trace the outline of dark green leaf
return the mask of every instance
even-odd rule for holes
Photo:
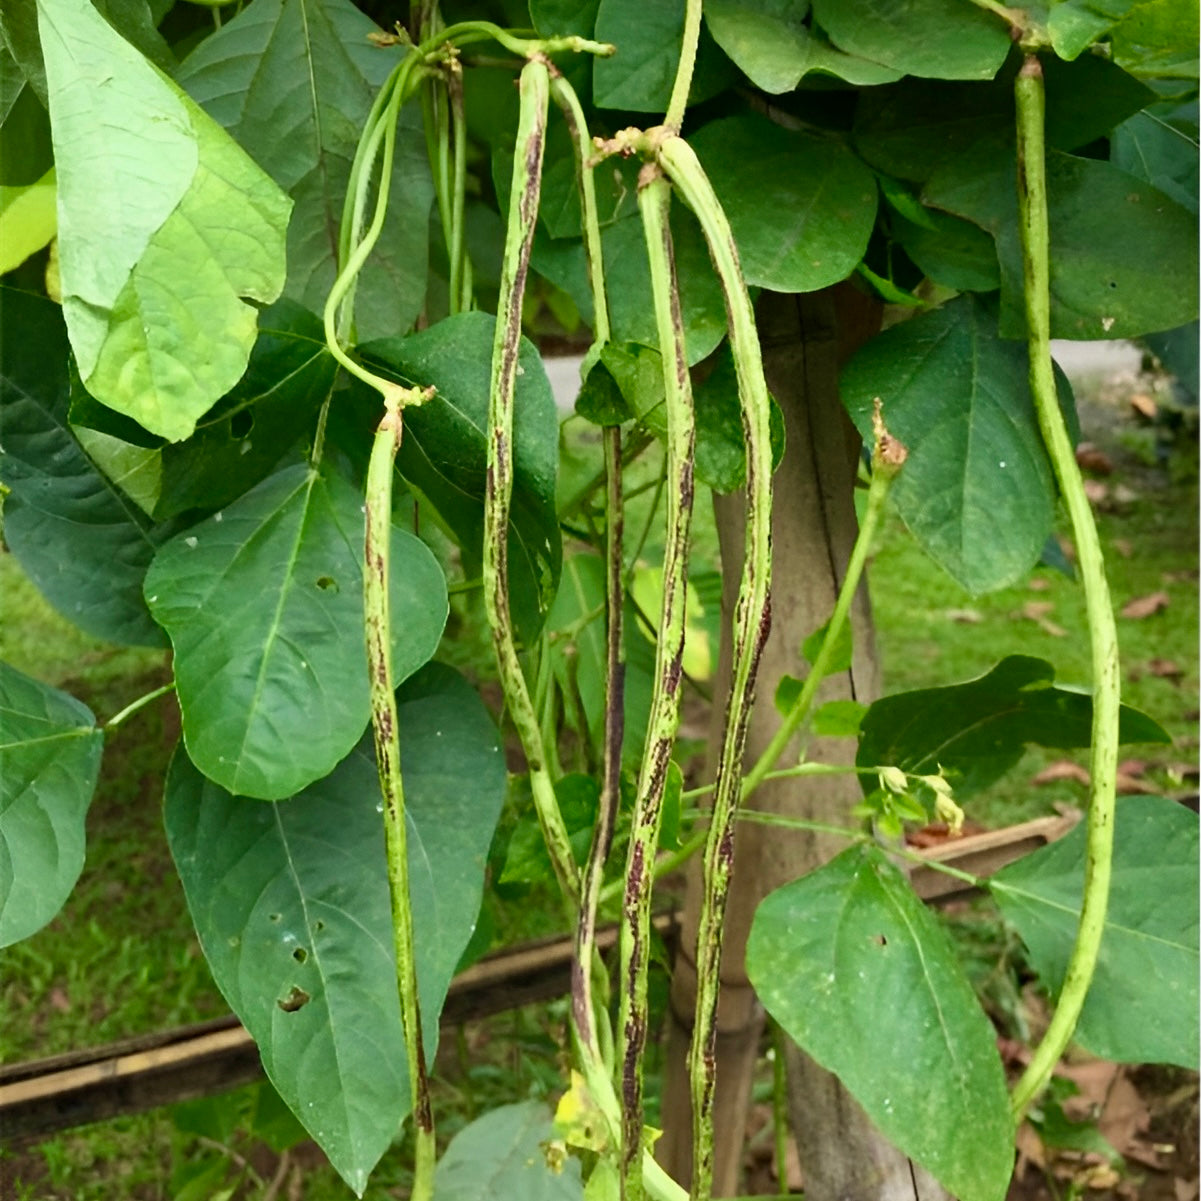
[[[755,85],[766,92],[777,94],[792,91],[805,76],[812,72],[833,76],[858,85],[883,84],[897,79],[900,73],[864,58],[846,54],[832,47],[825,38],[805,23],[808,0],[705,0],[704,15],[707,26],[714,39]]]
[[[634,412],[626,401],[616,378],[608,366],[601,359],[593,365],[576,398],[575,409],[577,414],[594,424],[602,426],[620,425],[633,418]]]
[[[148,0],[91,0],[94,6],[123,38],[137,49],[148,59],[169,75],[176,66],[176,59],[169,46],[157,29],[155,18]]]
[[[943,79],[990,79],[1003,64],[1011,44],[1007,29],[999,18],[976,7],[951,0],[891,0],[883,5],[877,0],[813,0],[814,17],[839,49],[885,65],[905,74]]]
[[[702,382],[693,389],[696,426],[695,467],[697,478],[719,493],[733,492],[745,485],[746,473],[745,439],[738,393],[737,379],[732,354],[727,343],[719,352],[716,364]],[[770,422],[773,470],[783,458],[785,434],[783,416],[773,397],[771,401]]]
[[[1148,77],[1173,78],[1196,81],[1198,76],[1199,13],[1196,6],[1180,0],[1147,0],[1135,6],[1113,32],[1111,44],[1115,60],[1129,71]]]
[[[264,805],[233,796],[201,776],[180,750],[172,762],[166,789],[166,831],[198,933],[218,986],[257,1042],[268,1077],[350,1186],[361,1195],[369,1172],[394,1138],[410,1104],[397,991],[378,779],[369,735],[332,775],[279,805]],[[412,678],[398,693],[412,907],[424,1040],[431,1056],[437,1040],[438,1018],[458,957],[470,938],[480,904],[486,855],[505,792],[505,769],[495,729],[474,691],[450,669],[434,663]]]
[[[1047,29],[1053,49],[1062,59],[1073,60],[1105,34],[1136,4],[1138,0],[1060,0],[1052,5],[1047,20]]]
[[[145,589],[152,612],[171,637],[185,741],[192,761],[211,779],[235,793],[272,800],[288,797],[328,773],[356,744],[369,717],[368,676],[362,629],[362,555],[364,522],[361,495],[335,473],[321,475],[301,463],[273,475],[230,506],[162,546],[147,575]],[[448,613],[444,577],[430,550],[413,535],[393,529],[391,569],[394,678],[400,682],[430,659],[436,648]]]
[[[766,1009],[808,1054],[839,1077],[883,1134],[964,1201],[1002,1201],[1012,1168],[1012,1130],[1006,1087],[993,1029],[978,1004],[947,935],[883,852],[872,845],[850,848],[821,869],[768,895],[756,911],[747,946],[747,972]]]
[[[599,785],[591,776],[573,772],[555,781],[554,791],[577,865],[582,867],[587,857],[599,803]],[[553,883],[555,875],[537,817],[530,811],[517,823],[506,849],[504,866],[499,878],[499,884]],[[525,808],[533,809],[531,800]]]
[[[434,1189],[438,1201],[514,1201],[584,1201],[578,1160],[570,1156],[554,1170],[547,1163],[546,1145],[559,1136],[544,1103],[529,1101],[496,1109],[475,1120],[457,1134],[436,1167]]]
[[[92,635],[124,644],[158,646],[166,643],[143,601],[142,582],[158,542],[169,530],[157,528],[89,460],[68,427],[69,386],[67,337],[60,308],[48,300],[0,287],[0,325],[4,332],[4,356],[0,376],[0,480],[11,490],[4,503],[4,541],[38,589],[58,611]]]
[[[36,0],[6,0],[0,8],[0,38],[13,61],[44,107],[47,103],[48,91],[40,43],[37,6]]]
[[[408,338],[381,340],[361,349],[376,364],[403,380],[438,387],[434,399],[405,413],[405,433],[398,459],[400,473],[431,503],[459,543],[469,563],[479,563],[482,553],[483,511],[487,457],[486,434],[494,318],[478,311],[452,317]],[[541,359],[531,342],[523,339],[520,349],[514,420],[514,475],[509,551],[511,609],[520,637],[531,642],[541,628],[558,583],[562,553],[555,503],[558,450],[558,426],[554,401]]]
[[[846,366],[841,381],[843,400],[859,431],[870,440],[874,398],[882,398],[884,419],[891,433],[907,446],[910,454],[890,493],[898,511],[926,551],[970,592],[979,593],[1002,587],[1021,577],[1037,560],[1054,523],[1056,492],[1029,391],[1026,347],[997,338],[994,317],[975,298],[960,297],[935,311],[902,323],[869,342]],[[1070,389],[1061,375],[1061,402],[1071,406]]]
[[[10,53],[0,41],[0,187],[28,186],[39,180],[53,164],[48,114],[32,87],[24,77]]]
[[[530,0],[529,6],[530,16],[536,29],[544,37],[572,34],[591,38],[594,29],[599,0]]]
[[[782,292],[814,291],[846,278],[862,257],[876,217],[876,187],[874,178],[853,153],[839,142],[784,128],[763,117],[751,113],[710,123],[690,139],[730,220],[747,282]]]
[[[825,674],[834,674],[851,670],[853,647],[851,624],[844,621],[830,653]],[[810,664],[814,664],[826,641],[829,623],[827,622],[804,639],[801,652]]]
[[[104,738],[88,708],[72,696],[30,678],[0,662],[0,948],[31,935],[51,920],[65,903],[84,865],[85,819],[98,776]]]
[[[705,239],[693,215],[681,205],[673,205],[671,219],[676,268],[689,364],[697,364],[715,349],[726,332],[726,316],[723,295],[711,263]],[[602,244],[613,341],[658,348],[658,333],[653,311],[645,240],[640,220],[634,219],[619,220],[602,231]],[[534,269],[569,294],[586,320],[592,320],[592,301],[583,246],[580,240],[555,240],[539,237],[535,242],[531,259]]]
[[[190,435],[196,420],[240,379],[255,339],[257,310],[247,301],[271,302],[281,293],[285,274],[284,236],[292,203],[204,113],[111,28],[86,0],[40,0],[40,20],[58,184],[58,248],[64,314],[82,380],[95,397],[165,438],[178,441]]]
[[[1111,163],[1131,175],[1148,183],[1194,214],[1198,214],[1198,147],[1196,122],[1175,121],[1147,112],[1141,112],[1134,115],[1113,131],[1111,139]]]
[[[952,781],[956,797],[967,797],[992,784],[1020,760],[1027,745],[1066,749],[1087,747],[1091,740],[1092,703],[1089,694],[1054,685],[1055,669],[1042,659],[1013,655],[1003,660],[987,674],[967,683],[896,694],[874,702],[864,720],[857,761],[861,766],[892,765],[914,774],[936,774],[942,769]],[[1119,737],[1122,743],[1171,741],[1159,725],[1140,711],[1122,706]]]
[[[923,209],[924,219],[929,225],[917,225],[898,215],[891,220],[892,233],[908,255],[930,280],[958,291],[992,292],[1000,288],[1001,279],[995,243],[985,231],[973,223],[936,210]]]
[[[1198,824],[1196,815],[1176,802],[1156,797],[1120,798],[1117,807],[1112,885],[1096,975],[1082,1011],[1075,1038],[1093,1054],[1119,1062],[1144,1063],[1170,1062],[1195,1070],[1198,1063]],[[988,885],[1007,920],[1016,926],[1031,955],[1032,965],[1054,993],[1061,988],[1078,926],[1085,857],[1086,825],[1082,822],[1067,837],[1017,861],[991,878]]]
[[[285,295],[320,313],[334,278],[343,202],[356,143],[375,96],[403,50],[372,45],[367,36],[379,27],[347,0],[257,0],[202,43],[181,66],[177,78],[195,100],[240,143],[296,204],[288,234],[288,279]],[[401,117],[387,218],[377,247],[357,280],[356,326],[362,339],[401,334],[410,329],[424,302],[428,254],[428,215],[433,193],[418,106],[409,106]]]
[[[1167,196],[1108,163],[1051,152],[1047,156],[1050,236],[1051,336],[1075,339],[1131,337],[1184,324],[1197,316],[1197,233],[1195,216]],[[1013,160],[998,152],[998,146],[983,145],[950,163],[931,178],[924,195],[926,202],[972,220],[990,232],[996,241],[1002,276],[1001,334],[1024,339],[1026,327],[1022,297],[1022,263],[1017,218]]]
[[[593,102],[598,108],[627,110],[645,113],[661,113],[666,110],[680,57],[687,0],[659,0],[651,6],[640,0],[600,0],[594,35],[597,40],[617,46],[615,55],[595,60],[593,71]],[[691,104],[714,96],[733,82],[738,75],[703,29],[688,97]]]

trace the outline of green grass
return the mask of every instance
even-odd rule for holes
[[[13,1062],[212,1016],[225,1010],[198,949],[161,828],[161,782],[179,726],[173,697],[168,695],[141,711],[107,740],[101,784],[88,817],[88,864],[67,906],[51,924],[0,957],[0,1060]],[[1131,748],[1124,755],[1148,760],[1150,780],[1170,793],[1184,787],[1169,768],[1196,760],[1197,650],[1197,487],[1191,447],[1175,455],[1166,469],[1152,464],[1146,432],[1125,419],[1121,402],[1089,392],[1083,406],[1090,436],[1113,455],[1117,470],[1105,483],[1134,493],[1100,518],[1116,605],[1161,590],[1168,595],[1167,609],[1142,620],[1119,618],[1127,702],[1148,711],[1175,737],[1173,747]],[[973,679],[1012,652],[1044,657],[1055,665],[1061,683],[1086,683],[1089,672],[1082,603],[1077,585],[1052,569],[1038,569],[1033,580],[985,597],[971,598],[929,561],[895,520],[874,550],[871,593],[887,692]],[[196,1136],[193,1111],[158,1112],[68,1133],[0,1159],[1,1194],[43,1200],[174,1197],[192,1174],[235,1162],[227,1152],[250,1157],[268,1177],[276,1164],[239,1125],[228,1137],[226,1152]],[[161,652],[113,648],[84,636],[45,606],[8,555],[0,554],[0,595],[5,596],[0,659],[84,699],[102,721],[169,678]],[[565,1016],[561,1005],[474,1025],[458,1039],[447,1037],[439,1061],[440,1138],[447,1138],[474,1114],[502,1102],[553,1092],[560,1078]],[[1032,751],[1009,777],[968,805],[969,816],[995,827],[1050,811],[1056,802],[1083,803],[1085,790],[1074,782],[1034,788],[1029,779],[1060,753]],[[491,688],[491,650],[481,622],[479,592],[459,594],[443,655]],[[306,1201],[339,1201],[351,1194],[313,1153],[293,1153]],[[631,472],[630,536],[636,537],[650,510],[659,455],[652,447]],[[589,434],[569,426],[563,488],[577,487],[599,460],[598,442]],[[520,896],[493,916],[504,937],[522,937],[539,924],[530,915],[537,893]],[[387,1156],[366,1196],[403,1196],[406,1156],[402,1145]],[[706,499],[698,496],[696,566],[712,568],[717,560],[716,539]],[[1147,671],[1152,659],[1171,659],[1182,671],[1174,680]],[[1023,613],[1032,601],[1064,634],[1058,637]],[[223,1105],[243,1115],[252,1094],[240,1093]],[[643,556],[654,563],[657,543],[652,535]]]

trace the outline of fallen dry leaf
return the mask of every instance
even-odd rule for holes
[[[1034,577],[1028,581],[1028,588],[1032,591],[1040,592],[1049,590],[1050,586],[1050,581],[1041,577]]]
[[[71,1002],[65,990],[55,985],[51,990],[48,996],[48,1001],[51,1007],[61,1014],[69,1013],[71,1006]]]
[[[1063,760],[1050,764],[1031,779],[1031,785],[1042,786],[1065,780],[1072,780],[1087,786],[1090,781],[1089,772],[1083,767],[1069,760]]]
[[[1175,583],[1192,583],[1198,579],[1198,571],[1195,569],[1184,569],[1186,570],[1167,571],[1161,573],[1161,578],[1163,582],[1168,584]]]
[[[1049,619],[1048,614],[1054,611],[1055,606],[1054,602],[1046,601],[1031,601],[1026,603],[1019,615],[1033,621],[1037,624],[1047,633],[1055,637],[1066,637],[1067,631],[1057,624]]]
[[[1149,783],[1137,777],[1126,775],[1119,771],[1116,775],[1115,786],[1117,795],[1157,795],[1161,790]]]
[[[1174,1182],[1176,1201],[1196,1201],[1201,1190],[1201,1182],[1196,1179],[1188,1180],[1177,1177]]]
[[[1076,449],[1076,460],[1081,469],[1100,475],[1111,475],[1114,469],[1113,462],[1107,454],[1091,442],[1082,442]]]
[[[1138,415],[1149,421],[1154,420],[1158,411],[1156,403],[1150,396],[1144,393],[1134,393],[1129,398],[1131,407]]]
[[[963,624],[980,624],[983,620],[983,616],[979,611],[971,608],[959,608],[945,610],[945,617],[949,620]]]
[[[906,833],[905,840],[908,845],[921,849],[940,846],[949,841],[954,841],[967,836],[977,835],[985,831],[985,827],[966,819],[958,833],[952,833],[947,823],[941,822],[930,823],[923,827]]]
[[[1170,602],[1170,598],[1166,592],[1158,591],[1129,601],[1121,610],[1121,616],[1132,619],[1144,619],[1157,613],[1168,606]]]
[[[1119,505],[1126,505],[1132,503],[1140,498],[1140,493],[1124,484],[1118,483],[1113,491],[1113,499]]]
[[[1083,484],[1083,489],[1088,500],[1095,505],[1102,505],[1109,498],[1109,489],[1107,485],[1093,479],[1084,479]]]
[[[1117,773],[1135,777],[1140,777],[1145,775],[1149,765],[1144,761],[1137,759],[1128,759],[1120,762],[1117,768]]]
[[[1115,551],[1124,558],[1128,559],[1132,557],[1134,549],[1131,540],[1124,538],[1116,538],[1112,540],[1112,545]]]
[[[1162,658],[1153,658],[1147,664],[1147,671],[1155,677],[1175,680],[1183,676],[1183,670],[1174,660]]]

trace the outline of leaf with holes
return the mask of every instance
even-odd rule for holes
[[[180,84],[255,160],[295,203],[288,234],[288,277],[285,295],[319,313],[336,274],[337,234],[357,140],[377,92],[404,51],[374,46],[368,37],[379,27],[347,0],[257,0],[197,46],[176,74]],[[405,333],[412,326],[424,302],[428,255],[428,217],[433,191],[418,108],[408,105],[400,120],[389,207],[379,243],[357,280],[356,326],[362,339]]]
[[[69,349],[61,308],[48,300],[0,286],[0,327],[4,332],[4,354],[0,369],[0,430],[4,448],[0,458],[0,481],[10,490],[4,501],[4,540],[28,576],[55,609],[93,636],[124,644],[158,646],[166,641],[151,617],[142,594],[142,583],[158,543],[171,529],[154,525],[90,460],[69,427]]]
[[[274,474],[232,505],[162,546],[148,573],[145,588],[151,611],[171,637],[184,737],[191,759],[209,778],[238,794],[272,800],[288,797],[329,772],[356,744],[369,718],[368,677],[362,630],[362,557],[364,522],[361,496],[335,472],[318,473],[302,463]],[[391,569],[394,675],[401,681],[429,660],[437,646],[449,608],[444,577],[430,550],[412,534],[393,530]]]
[[[1002,1201],[1012,1169],[1012,1130],[1005,1079],[992,1027],[978,1003],[947,934],[880,848],[865,845],[848,849],[825,866],[770,894],[755,912],[746,952],[747,973],[766,1009],[803,1050],[840,1079],[884,1135],[964,1201]]]
[[[86,814],[97,782],[104,739],[88,707],[69,695],[30,678],[0,662],[0,948],[13,944],[38,930],[58,913],[77,881],[84,864]]]
[[[203,111],[115,32],[87,0],[37,0],[58,183],[58,248],[64,314],[82,380],[95,397],[162,437],[178,441],[190,435],[196,420],[239,380],[255,339],[257,310],[248,301],[271,302],[281,293],[285,274],[284,236],[292,203]]]
[[[1074,1038],[1090,1052],[1105,1059],[1131,1063],[1173,1063],[1195,1070],[1198,1062],[1198,823],[1196,814],[1177,802],[1157,797],[1120,798],[1116,812],[1112,886],[1096,972]],[[1019,860],[990,878],[988,887],[1006,919],[1015,926],[1030,951],[1032,965],[1054,994],[1061,987],[1076,935],[1083,885],[1086,831],[1083,821],[1067,837]]]
[[[396,1136],[410,1104],[398,996],[378,778],[369,735],[333,773],[282,804],[265,805],[232,795],[200,775],[179,749],[168,774],[165,815],[168,839],[207,960],[220,989],[256,1041],[271,1082],[350,1186],[361,1196],[371,1169]],[[432,663],[406,683],[398,693],[413,918],[424,1044],[432,1060],[440,1013],[458,958],[470,939],[481,901],[486,855],[504,798],[506,773],[495,727],[474,690],[451,669]]]

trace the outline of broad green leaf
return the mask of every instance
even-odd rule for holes
[[[1114,29],[1111,40],[1112,52],[1116,61],[1128,70],[1140,75],[1162,78],[1177,78],[1196,81],[1198,76],[1199,11],[1189,0],[1143,0],[1134,6],[1124,20]]]
[[[726,315],[722,290],[713,270],[705,239],[693,215],[681,205],[672,205],[671,224],[688,363],[697,364],[718,346],[726,332]],[[634,343],[658,349],[658,333],[653,311],[645,238],[639,219],[623,219],[602,230],[602,245],[611,321],[611,337],[614,343]],[[530,260],[535,270],[572,296],[585,320],[592,320],[592,301],[582,241],[537,237]]]
[[[897,510],[925,550],[971,593],[983,593],[1018,580],[1038,559],[1054,522],[1056,491],[1029,390],[1026,347],[997,337],[994,316],[972,297],[961,297],[930,313],[908,320],[870,341],[848,364],[841,376],[842,398],[859,431],[870,440],[874,398],[882,399],[884,419],[891,433],[907,446],[910,454],[890,493]],[[1061,403],[1071,406],[1070,388],[1059,376]]]
[[[1021,56],[1014,55],[994,80],[984,84],[907,79],[890,87],[867,89],[858,100],[853,129],[855,145],[866,160],[877,169],[901,179],[926,181],[941,167],[982,142],[999,139],[1013,145],[1013,85]],[[1069,64],[1052,57],[1044,61],[1046,100],[1046,136],[1049,146],[1068,151],[1087,145],[1154,100],[1155,93],[1105,58],[1089,55]]]
[[[0,185],[11,187],[29,186],[43,177],[53,164],[48,114],[0,36]],[[3,31],[3,17],[0,16],[0,35]]]
[[[357,742],[369,718],[368,676],[363,630],[362,567],[364,523],[361,495],[336,473],[321,474],[300,463],[274,474],[229,507],[163,545],[146,576],[145,591],[152,613],[171,637],[184,737],[190,758],[210,779],[237,794],[271,800],[288,797],[330,772]],[[391,570],[394,677],[400,682],[429,660],[436,648],[448,613],[445,580],[430,550],[413,535],[393,529]]]
[[[987,674],[967,683],[895,694],[874,702],[863,721],[857,763],[864,767],[892,765],[915,774],[947,773],[957,797],[967,797],[992,784],[1020,760],[1028,744],[1065,750],[1089,746],[1091,739],[1092,701],[1087,693],[1054,685],[1055,671],[1050,662],[1017,654],[1004,659]],[[1122,743],[1171,741],[1159,725],[1140,711],[1122,706],[1118,734]]]
[[[824,703],[814,711],[811,723],[811,728],[814,735],[820,737],[859,737],[863,720],[869,707],[860,702],[852,700],[835,700]]]
[[[898,215],[890,219],[891,232],[907,254],[929,279],[957,291],[991,292],[1000,288],[1001,279],[995,244],[986,232],[973,223],[936,210],[923,209],[925,225],[918,225]]]
[[[1195,1070],[1198,1064],[1199,959],[1198,948],[1198,825],[1196,815],[1174,801],[1156,797],[1120,798],[1117,805],[1112,886],[1096,973],[1077,1027],[1076,1040],[1094,1054],[1113,1061],[1136,1063],[1173,1063]],[[1015,926],[1030,951],[1032,965],[1054,994],[1061,988],[1078,926],[1083,883],[1086,831],[1082,821],[1067,837],[1017,861],[991,878],[987,884],[1006,919]]]
[[[327,396],[335,378],[335,364],[326,346],[320,320],[293,302],[281,301],[260,313],[258,334],[245,375],[198,423],[192,436],[178,445],[147,435],[137,424],[93,400],[79,385],[74,390],[70,413],[71,426],[99,467],[146,511],[161,521],[188,511],[211,512],[229,504],[264,478],[299,440],[310,436],[318,407]]]
[[[406,411],[404,436],[398,458],[399,471],[432,505],[459,543],[469,564],[481,562],[487,450],[486,435],[494,318],[478,311],[452,317],[408,338],[376,341],[361,350],[375,365],[408,382],[436,386],[438,393],[431,401]],[[523,339],[520,349],[514,420],[514,473],[509,551],[511,610],[521,638],[531,642],[541,628],[558,583],[562,551],[555,505],[555,490],[558,462],[558,423],[553,397],[541,359],[531,342]]]
[[[399,60],[401,48],[383,49],[368,40],[379,27],[347,0],[257,0],[203,42],[181,66],[175,78],[217,123],[221,124],[295,202],[287,243],[288,276],[285,295],[319,314],[336,275],[338,228],[357,140],[378,89]],[[424,303],[428,257],[428,216],[433,193],[418,105],[405,109],[400,123],[387,218],[377,247],[357,280],[356,326],[362,339],[401,334],[411,327]]]
[[[0,7],[0,38],[12,61],[29,84],[39,101],[45,106],[48,98],[48,90],[42,58],[38,25],[37,0],[6,0]]]
[[[578,1158],[566,1157],[553,1168],[547,1162],[547,1145],[557,1138],[556,1128],[544,1104],[535,1100],[494,1109],[469,1124],[455,1136],[435,1169],[434,1194],[438,1201],[546,1201],[582,1201],[584,1195]]]
[[[1113,130],[1110,145],[1110,161],[1121,170],[1150,184],[1196,216],[1198,212],[1198,130],[1196,121],[1175,120],[1148,112],[1139,112]]]
[[[1072,339],[1132,337],[1185,324],[1197,316],[1197,229],[1194,215],[1158,190],[1105,162],[1049,152],[1047,157],[1050,239],[1051,336]],[[939,170],[926,186],[924,201],[978,223],[996,239],[1002,277],[1000,330],[1004,337],[1024,338],[1026,327],[1022,297],[1022,261],[1018,230],[1013,158],[984,143]]]
[[[763,117],[751,113],[710,123],[690,139],[729,218],[747,283],[786,292],[813,291],[848,277],[862,257],[875,220],[877,190],[874,178],[855,155],[839,142],[784,128]]]
[[[38,0],[58,184],[59,265],[65,317],[82,379],[93,396],[171,441],[190,435],[196,420],[236,383],[243,372],[255,337],[256,310],[248,301],[270,302],[280,294],[285,274],[284,235],[291,203],[218,126],[111,28],[86,0]]]
[[[991,79],[1004,61],[1011,45],[1006,27],[997,16],[956,0],[820,0],[813,0],[813,17],[839,49],[911,75],[945,79]]]
[[[410,1102],[401,1030],[378,779],[369,735],[332,774],[279,805],[264,805],[233,796],[200,775],[180,749],[173,759],[166,787],[166,832],[201,942],[217,984],[258,1044],[269,1079],[351,1187],[361,1196],[371,1169],[396,1136]],[[437,1040],[438,1018],[459,955],[468,942],[479,910],[487,851],[503,800],[506,775],[495,728],[474,691],[450,669],[432,663],[398,691],[411,895],[424,1040],[431,1057]]]
[[[838,1076],[881,1132],[963,1201],[1002,1201],[1012,1169],[1012,1130],[1006,1086],[993,1029],[979,1005],[946,933],[879,848],[861,845],[848,849],[822,868],[768,895],[755,913],[747,945],[747,972],[763,1005],[805,1052]]]
[[[171,48],[158,30],[154,6],[146,0],[91,0],[92,4],[105,18],[115,31],[164,72],[170,74],[176,65],[176,58]],[[162,2],[157,5],[161,16]]]
[[[27,258],[48,244],[53,238],[56,230],[54,170],[52,166],[42,178],[30,185],[16,187],[0,186],[0,275],[18,267]]]
[[[98,777],[104,737],[87,707],[70,695],[33,679],[0,662],[0,948],[31,935],[51,920],[65,903],[83,868],[85,853],[85,818]]]
[[[1139,0],[1053,0],[1046,26],[1054,50],[1061,59],[1074,60],[1112,28]]]
[[[846,54],[834,48],[804,21],[808,8],[807,0],[705,0],[704,15],[707,26],[714,39],[757,88],[773,94],[789,92],[809,73],[818,73],[833,76],[857,85],[873,85],[887,83],[897,79],[900,73],[869,60]]]
[[[67,336],[60,307],[43,298],[0,287],[0,327],[5,337],[0,377],[0,480],[10,491],[4,502],[4,541],[40,592],[60,613],[92,635],[123,644],[157,646],[166,644],[162,632],[151,618],[142,594],[142,582],[158,543],[171,530],[153,526],[130,499],[107,479],[85,454],[68,426],[69,386]]]
[[[530,16],[536,29],[544,37],[572,34],[591,38],[594,29],[599,0],[530,0],[529,7]]]
[[[504,865],[497,882],[503,885],[541,882],[553,885],[555,874],[538,819],[532,811],[533,807],[530,791],[523,780],[517,786],[524,813],[513,830],[505,850]],[[554,792],[577,866],[582,867],[587,859],[598,809],[600,788],[596,778],[580,773],[573,773],[560,777],[555,783]]]
[[[614,56],[597,59],[593,66],[593,102],[598,108],[662,114],[667,108],[680,57],[687,0],[658,0],[650,6],[641,0],[600,0],[593,37],[617,47]],[[737,78],[737,74],[702,28],[688,103],[696,103],[720,93]]]

